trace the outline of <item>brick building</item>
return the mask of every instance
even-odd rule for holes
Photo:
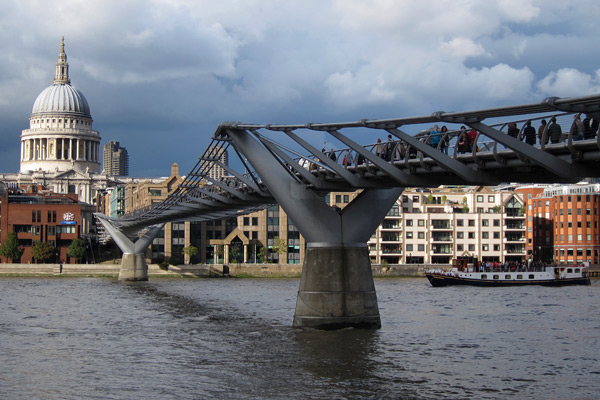
[[[58,254],[56,262],[70,263],[75,261],[68,256],[68,249],[73,240],[79,238],[81,233],[82,211],[82,206],[78,201],[77,194],[58,194],[42,190],[42,185],[29,185],[19,190],[9,190],[4,186],[0,193],[0,242],[4,243],[9,233],[13,232],[17,234],[19,245],[24,251],[20,260],[11,260],[16,263],[32,263],[36,261],[32,255],[32,246],[37,242],[45,242],[57,248]],[[2,262],[10,262],[2,257]]]
[[[527,255],[535,260],[552,261],[562,264],[580,263],[587,262],[594,264],[600,263],[600,226],[600,184],[578,184],[576,185],[556,185],[540,189],[517,189],[527,193]]]

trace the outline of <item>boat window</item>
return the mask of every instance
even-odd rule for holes
[[[493,279],[497,280],[498,278],[499,280],[499,275],[493,275]]]
[[[534,279],[535,278],[534,274],[529,274],[528,279]]]
[[[567,271],[567,273],[572,273],[573,272],[572,268],[568,268]]]
[[[487,279],[487,274],[482,274],[481,277],[481,279]]]
[[[517,279],[523,279],[523,275],[522,274],[518,274],[517,277]]]
[[[579,267],[578,269],[577,267],[574,271],[575,273],[579,273],[580,271]]]
[[[511,275],[507,274],[506,276],[505,274],[505,279],[511,279]]]

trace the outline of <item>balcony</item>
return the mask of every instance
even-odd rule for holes
[[[434,232],[432,235],[432,241],[437,242],[452,242],[453,240],[453,236],[449,234],[445,233],[441,233]]]
[[[398,232],[382,232],[381,239],[382,242],[399,242],[400,240],[400,236]]]
[[[521,230],[525,229],[525,222],[523,221],[507,221],[505,228],[507,230]]]
[[[444,220],[437,220],[439,221],[433,220],[431,226],[432,229],[443,230],[451,230],[452,228],[450,221]]]
[[[381,229],[384,230],[389,230],[400,229],[400,221],[398,220],[384,220],[381,226]]]
[[[400,246],[396,245],[396,246],[385,245],[387,246],[383,246],[382,249],[381,253],[384,254],[388,255],[391,254],[400,255],[402,254],[402,250]]]
[[[525,245],[523,244],[521,245],[510,245],[506,246],[505,253],[506,254],[512,254],[510,255],[519,254],[525,254],[526,252]]]
[[[453,246],[448,244],[440,245],[433,244],[431,248],[432,253],[435,254],[453,254]]]
[[[525,236],[521,235],[510,235],[510,234],[505,236],[505,242],[525,242],[526,239]]]

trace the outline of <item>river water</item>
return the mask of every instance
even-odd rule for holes
[[[548,288],[544,287],[498,288],[457,287],[434,288],[424,279],[375,279],[383,328],[377,330],[312,331],[291,328],[299,279],[158,279],[143,283],[129,284],[103,278],[1,278],[0,283],[0,399],[436,399],[600,399],[600,280],[586,287]]]

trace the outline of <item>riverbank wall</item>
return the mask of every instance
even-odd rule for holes
[[[148,269],[148,278],[178,278],[241,277],[288,278],[299,278],[302,271],[302,265],[298,264],[197,264],[173,266],[169,264],[168,269],[162,269],[156,264],[149,264]],[[75,277],[80,276],[119,277],[120,264],[13,264],[0,264],[0,276],[36,276]],[[420,264],[408,264],[388,265],[372,264],[373,276],[377,278],[396,277],[424,277],[424,271],[432,266]],[[590,267],[590,277],[595,278],[600,278],[600,266],[595,265]],[[437,264],[435,268],[450,268],[451,266]]]
[[[299,278],[302,271],[302,265],[298,264],[204,264],[182,265],[175,266],[169,265],[167,269],[161,269],[157,264],[149,264],[148,269],[148,278],[167,277],[251,277],[282,278]],[[82,276],[118,277],[121,264],[12,264],[0,264],[0,276],[53,276],[57,277]],[[424,276],[424,266],[415,264],[405,265],[381,265],[373,264],[372,268],[374,277],[407,277]]]

